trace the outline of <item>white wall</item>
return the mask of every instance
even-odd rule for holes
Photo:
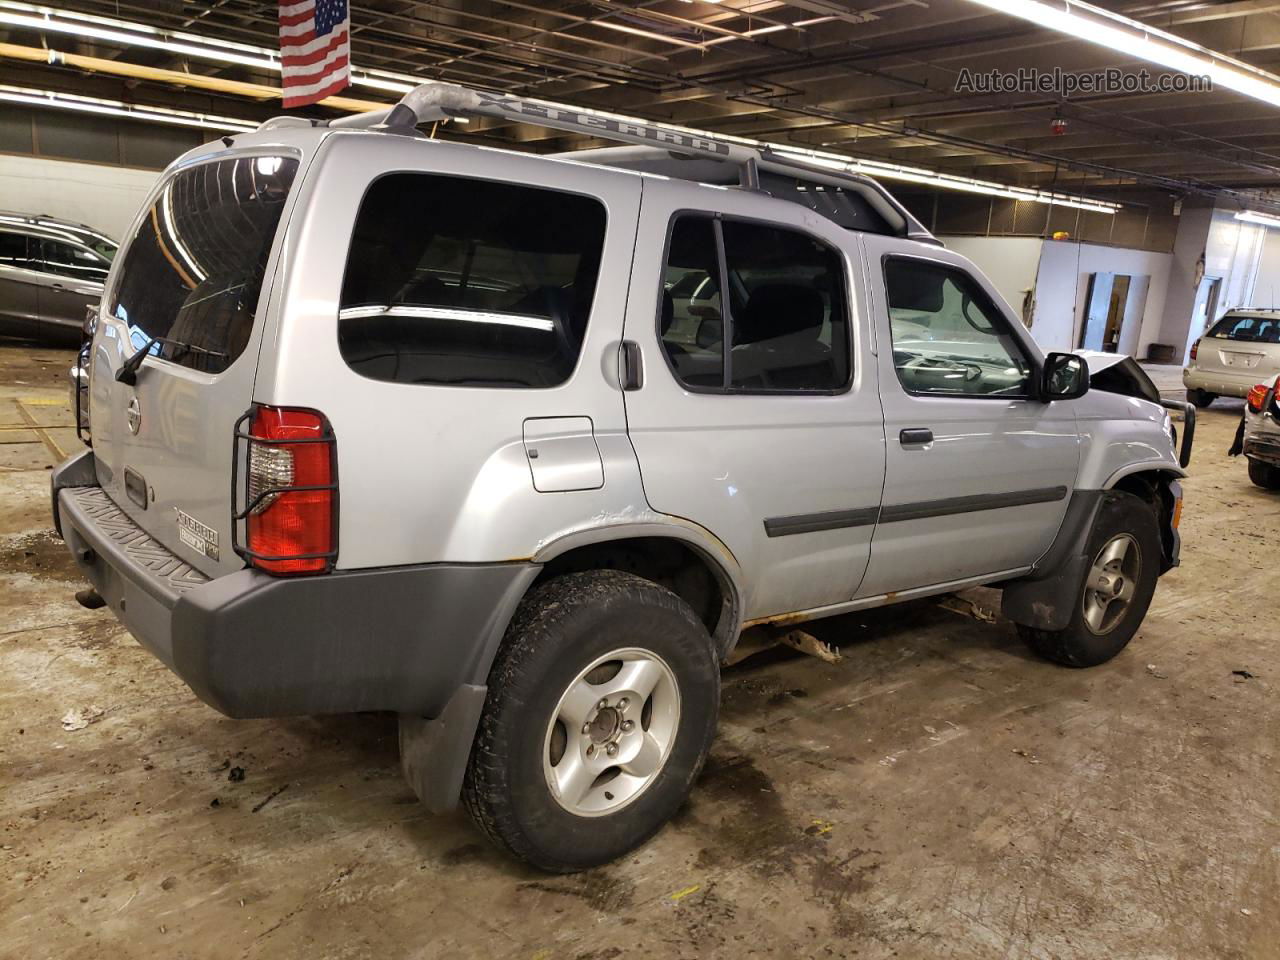
[[[0,155],[0,210],[32,214],[44,214],[84,223],[118,239],[122,237],[158,176],[159,172],[33,157]]]
[[[1036,281],[1036,303],[1031,332],[1043,349],[1072,350],[1078,341],[1088,287],[1089,273],[1108,272],[1133,276],[1127,305],[1125,326],[1122,331],[1121,352],[1144,356],[1146,344],[1154,340],[1164,314],[1165,294],[1173,258],[1167,254],[1067,241],[1045,240],[1043,244]],[[1136,279],[1144,276],[1151,278],[1146,284]],[[1141,316],[1141,324],[1135,323],[1135,316]]]
[[[1234,211],[1214,209],[1206,246],[1206,276],[1222,277],[1223,281],[1214,316],[1210,318],[1210,324],[1232,307],[1252,306],[1254,280],[1267,228],[1235,219]]]
[[[969,258],[991,282],[1013,309],[1014,315],[1020,315],[1025,292],[1035,288],[1043,240],[1037,237],[980,237],[944,236],[939,238],[947,248]]]
[[[1267,229],[1261,252],[1257,269],[1251,306],[1265,308],[1280,308],[1280,229]]]
[[[1270,296],[1269,281],[1259,278],[1268,228],[1235,220],[1234,211],[1199,207],[1183,207],[1174,248],[1174,267],[1171,272],[1164,324],[1153,340],[1174,345],[1185,354],[1206,323],[1210,324],[1230,308],[1255,305],[1257,297],[1264,306]],[[1196,277],[1201,256],[1203,260],[1203,276],[1222,279],[1214,315],[1203,319],[1193,316],[1198,288]]]

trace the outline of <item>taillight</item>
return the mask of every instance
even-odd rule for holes
[[[1246,399],[1247,406],[1250,411],[1254,413],[1258,413],[1262,411],[1268,390],[1268,387],[1264,384],[1257,384],[1249,392]]]
[[[1189,357],[1192,362],[1196,361],[1198,352],[1199,340],[1193,343],[1190,349]]]
[[[315,573],[328,569],[336,555],[336,454],[333,435],[324,416],[312,410],[258,406],[253,409],[248,447],[246,489],[246,554],[252,565],[275,574]]]

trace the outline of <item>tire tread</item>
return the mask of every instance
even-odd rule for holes
[[[680,615],[705,635],[705,628],[688,604],[665,587],[627,572],[605,569],[566,574],[539,585],[521,602],[510,624],[490,672],[487,698],[465,773],[461,799],[463,807],[484,836],[498,848],[547,872],[570,873],[582,867],[546,858],[526,836],[515,816],[507,767],[502,758],[512,749],[502,722],[502,710],[511,706],[510,698],[518,695],[523,666],[543,644],[551,642],[556,625],[584,606],[609,603],[620,598],[660,605]],[[705,750],[689,778],[690,785],[699,773],[705,757]],[[664,824],[659,823],[638,842],[644,842]],[[714,672],[716,701],[719,693],[718,667]],[[714,658],[708,637],[708,655]]]

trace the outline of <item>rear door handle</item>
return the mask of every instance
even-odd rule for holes
[[[934,438],[932,431],[928,428],[910,428],[901,430],[899,436],[900,444],[904,445],[918,445],[927,444],[933,442]]]
[[[623,340],[621,346],[621,386],[624,391],[634,391],[640,389],[643,385],[643,363],[639,344],[630,340]]]

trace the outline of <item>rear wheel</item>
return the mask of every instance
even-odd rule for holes
[[[1272,490],[1280,489],[1280,467],[1256,459],[1250,458],[1248,462],[1248,469],[1250,480],[1256,485],[1265,489]]]
[[[1070,622],[1063,630],[1043,630],[1019,624],[1016,628],[1027,643],[1044,658],[1073,668],[1093,666],[1110,660],[1126,646],[1142,622],[1154,594],[1161,557],[1161,542],[1156,515],[1150,504],[1128,493],[1110,492],[1101,506],[1088,544],[1089,563],[1080,584]]]
[[[598,866],[622,856],[653,836],[685,801],[714,738],[719,696],[719,665],[707,630],[684,600],[655,583],[618,571],[590,571],[562,576],[541,585],[521,604],[490,674],[488,696],[464,782],[463,801],[474,822],[501,849],[546,871],[570,872]]]
[[[1198,408],[1203,409],[1209,407],[1214,401],[1219,396],[1206,390],[1194,389],[1188,389],[1186,393],[1188,401]]]

